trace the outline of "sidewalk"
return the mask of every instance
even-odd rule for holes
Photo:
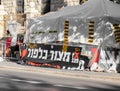
[[[41,67],[37,67],[25,65],[21,65],[14,62],[5,61],[1,61],[3,62],[0,62],[0,69],[5,69],[3,68],[14,70],[28,71],[33,72],[37,72],[46,74],[50,74],[62,76],[66,76],[80,78],[85,78],[94,79],[109,80],[119,81],[120,83],[120,74],[118,73],[113,73],[99,72],[84,71],[76,71],[61,69],[49,68]]]

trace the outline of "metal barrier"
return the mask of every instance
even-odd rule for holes
[[[0,44],[0,56],[4,58],[5,56],[5,41],[1,41]]]
[[[18,60],[18,56],[17,56],[19,53],[19,47],[17,51],[14,47],[16,46],[7,46],[8,43],[10,44],[10,43],[5,41],[6,40],[2,40],[1,42],[0,40],[0,57],[4,59],[2,60],[6,60],[13,61]]]

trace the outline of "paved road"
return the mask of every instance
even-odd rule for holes
[[[28,71],[16,70],[12,69],[8,69],[0,68],[0,91],[84,91],[99,91],[103,90],[114,91],[119,91],[120,87],[120,82],[115,82],[104,80],[96,80],[84,78],[74,78],[70,76],[64,76],[47,73],[44,73]]]
[[[30,71],[44,73],[54,74],[64,76],[68,76],[76,78],[81,78],[82,76],[82,78],[97,79],[107,80],[111,80],[114,81],[112,80],[120,82],[120,73],[112,73],[100,72],[96,72],[82,71],[74,71],[70,70],[56,69],[49,68],[39,67],[30,66],[20,65],[13,62],[2,61],[4,62],[0,62],[0,68],[4,68],[18,70]]]

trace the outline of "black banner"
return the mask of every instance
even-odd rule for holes
[[[46,44],[30,44],[25,47],[23,46],[20,46],[25,48],[21,48],[22,50],[22,56],[21,54],[22,59],[30,62],[33,62],[41,64],[51,64],[58,65],[58,66],[67,68],[70,67],[80,67],[80,58],[81,56],[81,59],[85,61],[83,65],[86,66],[87,66],[88,62],[88,58],[86,56],[82,56],[81,53],[82,48],[81,47],[69,46],[65,47],[67,48],[67,51],[66,52],[62,50],[64,50],[64,45],[47,44]],[[76,57],[79,56],[77,59],[75,58],[74,59],[75,51],[79,51],[79,55],[76,55]]]
[[[25,58],[26,59],[33,61],[40,62],[40,63],[44,61],[49,62],[55,61],[59,61],[71,63],[73,63],[75,62],[72,62],[73,56],[76,48],[77,48],[80,52],[82,48],[81,47],[77,47],[68,46],[67,48],[67,52],[62,52],[63,45],[58,45],[44,44],[31,44],[27,46],[27,52],[28,52]]]
[[[67,51],[64,51],[64,46],[66,45],[62,45],[48,44],[30,44],[28,45],[25,47],[20,49],[22,49],[22,53],[21,57],[22,59],[27,61],[28,63],[28,64],[40,66],[46,66],[46,65],[50,67],[54,67],[65,68],[69,69],[67,68],[72,68],[81,69],[81,67],[84,68],[86,68],[89,62],[89,60],[87,56],[81,55],[82,47],[71,46],[67,46],[65,47]]]

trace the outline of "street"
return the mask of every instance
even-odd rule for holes
[[[0,91],[84,91],[108,91],[120,91],[120,11],[120,0],[0,0],[0,62]]]
[[[101,80],[96,80],[84,78],[76,78],[58,75],[44,73],[29,71],[25,71],[10,69],[6,69],[0,68],[0,91],[32,91],[84,91],[82,90],[89,91],[87,90],[94,91],[99,91],[103,90],[114,91],[118,91],[120,88],[120,82]]]

